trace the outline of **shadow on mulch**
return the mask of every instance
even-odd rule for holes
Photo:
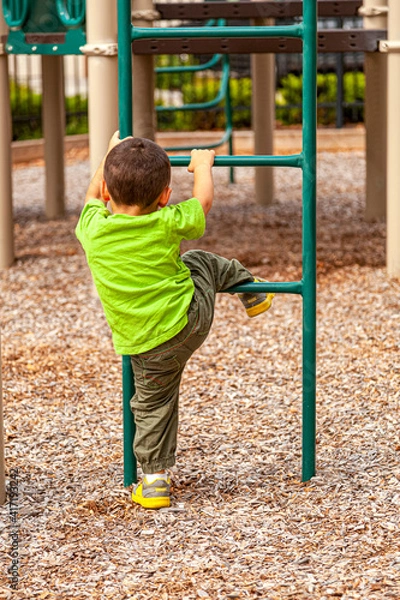
[[[267,278],[286,278],[301,277],[301,210],[299,202],[288,202],[275,203],[269,207],[260,207],[254,204],[229,206],[225,204],[214,206],[208,220],[206,233],[201,240],[183,243],[182,252],[196,247],[215,252],[230,258],[235,257],[251,269],[256,269],[258,274]],[[317,256],[318,274],[324,275],[347,266],[357,265],[377,268],[385,266],[385,249],[386,227],[382,222],[366,222],[361,208],[342,218],[341,210],[331,211],[328,206],[321,205],[319,209],[317,224]],[[41,215],[25,213],[16,216],[15,234],[17,260],[25,260],[30,257],[74,255],[81,250],[74,232],[79,213],[75,211],[59,219],[47,220]]]
[[[206,250],[216,252],[229,257],[235,257],[251,269],[257,268],[257,273],[265,277],[301,277],[301,215],[299,203],[288,202],[274,205],[268,208],[253,206],[238,210],[234,209],[228,211],[220,207],[213,208],[213,218],[209,219],[205,236],[201,239],[201,247]],[[386,225],[380,222],[367,223],[361,210],[350,219],[340,219],[340,213],[333,215],[321,208],[317,221],[317,264],[318,274],[324,275],[334,270],[353,265],[373,267],[383,267],[385,263],[385,251]],[[184,249],[197,247],[199,243],[184,243]]]

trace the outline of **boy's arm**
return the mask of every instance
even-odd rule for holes
[[[119,138],[119,131],[116,131],[111,138],[109,144],[107,152],[101,163],[97,169],[91,181],[87,190],[85,199],[85,203],[92,199],[98,199],[103,201],[101,193],[101,182],[103,178],[103,170],[106,157],[110,150],[122,141]]]
[[[212,169],[215,154],[214,150],[198,150],[194,149],[191,153],[191,160],[187,170],[194,174],[193,193],[192,192],[193,197],[197,198],[201,204],[205,215],[207,215],[212,205],[214,194],[214,187],[212,173]]]

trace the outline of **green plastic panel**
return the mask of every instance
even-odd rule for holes
[[[2,0],[3,11],[5,20],[10,30],[6,40],[5,49],[8,54],[68,55],[81,54],[80,47],[86,44],[86,36],[84,28],[86,5],[85,0]]]

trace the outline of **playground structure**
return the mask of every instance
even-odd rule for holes
[[[87,55],[90,86],[89,103],[90,158],[93,171],[105,148],[107,136],[118,124],[117,100],[112,87],[117,85],[117,38],[116,7],[100,0],[93,9],[91,1],[54,0],[45,6],[36,0],[19,3],[10,0],[2,0],[8,23],[1,22],[1,44],[2,84],[0,88],[3,128],[9,117],[9,96],[7,76],[7,53],[28,53],[42,55],[44,97],[43,116],[45,135],[46,187],[46,213],[49,218],[62,214],[64,208],[63,135],[64,110],[63,100],[62,55],[74,53]],[[398,188],[395,135],[387,136],[388,121],[392,132],[396,123],[398,56],[397,50],[399,10],[394,1],[388,6],[388,0],[319,0],[318,13],[320,17],[355,16],[359,14],[364,17],[364,30],[322,30],[318,32],[318,52],[360,51],[365,53],[366,90],[366,144],[367,170],[366,193],[366,217],[370,219],[383,218],[388,210],[388,228],[387,263],[389,274],[396,276],[400,271],[400,249],[396,230],[392,230],[392,223],[396,221],[396,195]],[[134,127],[136,134],[154,138],[154,54],[204,51],[204,43],[211,52],[228,55],[232,52],[247,54],[251,46],[253,81],[253,114],[255,154],[272,154],[274,121],[274,53],[300,50],[301,42],[293,38],[229,38],[225,35],[222,39],[161,39],[154,38],[134,40],[133,68],[135,84],[133,93]],[[261,1],[173,3],[154,3],[150,0],[135,0],[132,4],[134,26],[150,28],[155,20],[192,19],[210,20],[251,18],[255,25],[271,23],[275,19],[300,17],[303,2],[291,0],[269,2]],[[0,268],[12,264],[14,257],[13,247],[11,185],[8,164],[10,160],[9,135],[6,130],[1,142],[2,178],[6,185],[0,209],[3,217],[0,227]],[[255,188],[257,201],[268,204],[273,198],[273,168],[256,168]],[[97,99],[100,92],[102,100],[101,116]],[[391,113],[387,119],[386,104]]]
[[[89,116],[91,163],[93,172],[104,153],[110,134],[118,125],[115,89],[117,76],[116,13],[108,1],[87,2],[86,26],[86,44],[75,48],[70,36],[64,46],[60,43],[61,38],[31,39],[30,50],[43,54],[45,139],[47,176],[46,197],[46,212],[49,217],[57,216],[63,211],[62,84],[62,53],[83,52],[89,56]],[[396,85],[399,72],[400,9],[393,0],[389,4],[389,33],[387,41],[382,21],[387,19],[386,3],[382,0],[364,2],[365,25],[375,23],[383,29],[378,34],[375,28],[351,41],[351,32],[346,34],[350,44],[367,52],[376,76],[382,80],[385,60],[383,53],[388,53],[388,75],[389,79],[388,114],[392,135],[388,136],[388,170],[387,177],[388,199],[388,269],[390,274],[397,275],[400,269],[397,234],[398,213],[399,209],[396,194],[400,188],[398,169],[394,166],[399,154],[399,136],[392,132],[400,130],[398,110],[398,89]],[[133,94],[134,117],[133,129],[137,135],[154,136],[152,117],[148,109],[152,106],[154,86],[148,74],[152,61],[151,54],[194,50],[196,44],[204,43],[205,32],[193,39],[188,38],[194,32],[181,29],[175,37],[164,34],[167,30],[157,31],[157,36],[144,30],[155,17],[148,14],[149,4],[143,0],[135,5],[134,22],[138,28],[133,39],[135,83]],[[387,130],[382,124],[386,121],[382,101],[386,86],[376,86],[376,78],[367,93],[375,98],[375,104],[367,99],[367,159],[374,155],[375,161],[368,160],[367,207],[371,217],[381,216],[384,209],[384,203],[375,201],[382,198],[382,181],[386,182],[386,160],[380,141]],[[7,48],[8,42],[2,46],[6,53],[0,54],[0,92],[6,118],[0,118],[2,154],[5,158],[1,163],[3,187],[3,197],[0,207],[1,216],[0,251],[1,267],[9,266],[13,261],[12,236],[11,161],[9,157],[10,124],[6,98],[8,100],[7,52],[29,50],[26,46]],[[288,31],[277,28],[275,32],[277,36],[264,38],[260,35],[262,26],[258,26],[258,33],[253,29],[255,37],[247,36],[250,30],[238,37],[231,27],[222,32],[207,39],[207,48],[223,53],[251,51],[261,61],[275,51],[287,51],[295,45],[296,36],[282,39]],[[205,5],[201,3],[181,5],[175,4],[160,4],[155,8],[164,18],[169,10],[170,18],[186,18],[185,10],[190,10],[190,17],[222,18],[220,10],[231,11],[230,18],[241,18],[244,10],[250,11],[252,3],[230,3],[216,2]],[[300,11],[301,2],[257,3],[257,11],[248,13],[249,17],[276,18],[283,14],[281,10]],[[262,160],[268,153],[257,147],[254,162],[235,156],[229,161],[220,156],[215,165],[260,166],[282,166],[279,157],[272,157],[266,162]],[[77,28],[83,23],[83,14],[61,13],[63,26]],[[325,1],[318,4],[325,8],[338,4],[354,11],[362,3],[349,0],[334,3]],[[265,128],[257,126],[256,130],[261,136],[261,146],[271,142],[272,137]],[[122,133],[129,134],[132,128],[124,115],[120,128]],[[283,164],[301,168],[302,159],[297,157]],[[268,291],[290,291],[275,284],[269,284]],[[130,24],[130,6],[125,2],[125,21]],[[289,293],[302,293],[300,281]],[[7,37],[8,29],[2,22],[0,34]],[[185,165],[189,161],[185,158],[176,160],[173,164]],[[312,475],[313,468],[310,464],[306,470],[305,479]],[[255,83],[261,86],[265,83],[258,77]],[[273,169],[264,169],[260,172],[271,174]],[[58,2],[56,6],[65,8],[66,3]],[[370,193],[379,184],[379,193]],[[102,98],[101,110],[96,100]],[[377,53],[379,36],[381,53]],[[263,114],[269,116],[264,104]]]

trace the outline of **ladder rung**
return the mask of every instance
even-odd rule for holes
[[[303,281],[285,282],[271,282],[246,283],[234,286],[223,291],[223,293],[227,293],[238,292],[242,293],[247,292],[260,292],[279,293],[298,294],[302,295],[303,291]]]
[[[278,37],[303,38],[303,26],[300,22],[299,24],[283,26],[259,26],[237,27],[232,26],[216,27],[172,27],[162,28],[158,27],[146,28],[132,26],[132,40],[143,39],[155,39],[194,38],[205,38],[209,37],[216,38],[235,37],[233,38],[248,37]]]
[[[249,156],[216,156],[213,164],[217,167],[227,166],[236,167],[268,166],[279,167],[290,167],[303,168],[303,154],[297,154],[295,155],[271,156],[267,155]],[[190,156],[170,156],[171,166],[178,167],[188,166],[190,162]]]

